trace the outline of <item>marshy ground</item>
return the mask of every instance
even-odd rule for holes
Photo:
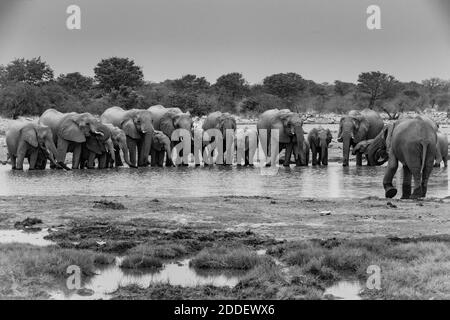
[[[0,197],[0,229],[31,228],[36,232],[39,228],[48,229],[46,240],[54,242],[52,246],[6,243],[0,244],[0,298],[30,298],[45,299],[59,296],[54,293],[64,289],[68,265],[77,265],[81,268],[83,284],[88,284],[101,269],[131,280],[122,282],[105,296],[98,298],[129,299],[311,299],[337,298],[325,294],[327,288],[343,280],[358,281],[361,285],[360,297],[364,299],[450,299],[450,293],[450,209],[450,198],[428,199],[423,201],[389,200],[376,198],[323,200],[274,197],[250,197],[236,196],[160,198],[77,196]],[[198,285],[154,280],[163,278],[168,266],[179,272],[188,271],[198,276]],[[370,264],[381,267],[381,290],[370,290],[364,286],[368,277],[367,268]],[[39,218],[43,223],[31,224],[16,224],[28,218]],[[223,278],[217,282],[199,281],[219,275]],[[94,292],[86,291],[79,294],[95,297]],[[144,282],[133,281],[140,277],[146,277]]]

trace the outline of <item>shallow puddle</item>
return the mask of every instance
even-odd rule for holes
[[[28,231],[28,232],[20,230],[0,230],[0,244],[7,244],[11,243],[28,244],[38,246],[48,246],[56,243],[43,238],[49,234],[48,229],[43,229],[40,231],[34,232]]]
[[[349,300],[361,300],[360,293],[362,289],[361,284],[357,281],[339,281],[339,282],[328,288],[324,291],[324,296],[329,295],[333,295],[336,299]]]
[[[242,272],[225,272],[221,271],[207,272],[193,269],[189,267],[189,259],[178,262],[170,263],[165,264],[161,270],[147,269],[149,270],[133,270],[120,268],[120,263],[121,259],[117,258],[115,265],[97,270],[98,274],[90,278],[84,286],[84,289],[92,290],[94,294],[87,296],[78,295],[74,290],[70,292],[69,290],[59,291],[51,294],[51,299],[109,299],[111,294],[120,287],[131,285],[136,285],[142,288],[146,288],[153,284],[164,283],[175,286],[192,287],[199,285],[210,285],[218,287],[234,287],[238,282]]]

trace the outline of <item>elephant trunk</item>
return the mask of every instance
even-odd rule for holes
[[[367,154],[368,162],[369,166],[379,166],[385,163],[388,159],[387,160],[388,153],[387,149],[386,142],[382,135],[377,136],[374,140],[369,146],[367,150]]]
[[[348,166],[349,164],[349,160],[350,148],[352,144],[352,140],[353,140],[351,133],[347,132],[343,132],[341,136],[342,137],[343,145],[343,166]]]
[[[148,132],[144,133],[144,137],[142,140],[142,144],[140,148],[140,152],[138,162],[138,166],[146,166],[150,163],[148,163],[148,158],[150,153],[153,137],[153,130]]]
[[[119,144],[119,148],[122,150],[124,158],[125,163],[130,167],[133,168],[137,167],[131,163],[129,156],[129,150],[127,145],[126,142]]]
[[[321,142],[321,147],[320,145],[321,151],[321,158],[320,160],[323,165],[327,165],[328,163],[328,147],[326,143],[327,142]]]

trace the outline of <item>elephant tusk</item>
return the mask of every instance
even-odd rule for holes
[[[104,136],[104,134],[102,132],[94,131],[94,134]]]
[[[148,131],[143,130],[142,129],[142,133],[144,134]]]

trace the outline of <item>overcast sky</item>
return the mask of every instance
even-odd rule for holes
[[[267,75],[282,72],[296,72],[317,82],[332,82],[336,79],[355,82],[360,71],[378,70],[389,73],[403,81],[418,81],[432,77],[450,78],[450,0],[185,0],[0,0],[0,64],[6,64],[16,57],[30,58],[40,56],[52,66],[56,74],[78,71],[87,75],[93,75],[93,68],[101,59],[113,56],[129,57],[142,67],[147,81],[157,81],[176,78],[189,73],[204,76],[213,83],[223,73],[240,71],[250,83],[259,83]],[[82,12],[82,30],[71,31],[66,28],[66,8],[71,4],[80,5]],[[366,9],[371,3],[381,6],[382,30],[369,31],[366,26]]]

